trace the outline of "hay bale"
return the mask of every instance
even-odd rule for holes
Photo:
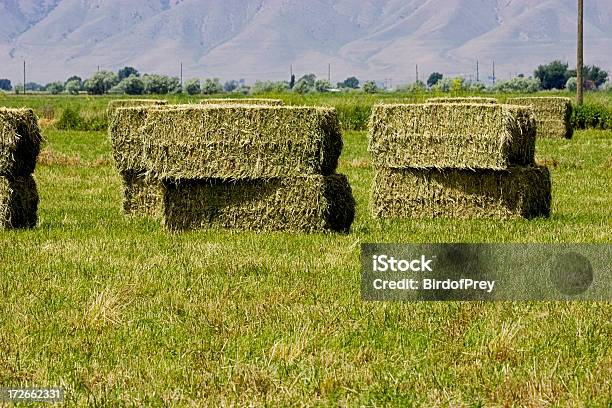
[[[159,178],[188,179],[219,178],[223,179],[264,178],[317,174],[328,175],[335,171],[342,146],[342,141],[336,112],[333,108],[252,106],[242,105],[196,105],[159,108],[120,108],[114,116],[109,129],[116,165],[120,171],[147,170],[151,176]]]
[[[551,202],[551,183],[548,168],[541,166],[517,166],[502,170],[428,169],[377,169],[373,184],[371,203],[371,213],[376,218],[492,218],[504,219],[517,218],[530,218],[549,215]]]
[[[527,165],[533,163],[535,147],[535,124],[530,107],[490,104],[439,104],[406,104],[378,105],[373,108],[369,126],[369,151],[372,155],[374,165],[382,167],[399,168],[411,167],[416,168],[479,168],[504,169],[512,165]]]
[[[231,181],[215,179],[199,180],[187,180],[179,182],[165,181],[164,214],[163,223],[168,230],[183,230],[199,228],[226,228],[240,230],[273,231],[300,231],[304,232],[329,231],[348,232],[354,218],[355,210],[355,202],[346,176],[336,174],[328,176],[310,176],[262,180],[258,179]]]
[[[39,199],[35,181],[32,175],[12,178],[0,176],[0,229],[25,228],[35,227],[37,222],[37,210]]]
[[[226,99],[220,98],[215,98],[213,99],[204,99],[199,102],[202,104],[236,104],[259,105],[280,106],[284,105],[284,101],[276,99],[254,98],[230,98]]]
[[[427,99],[426,103],[455,103],[472,104],[476,103],[485,104],[489,103],[490,104],[495,104],[499,103],[497,99],[493,98],[483,97],[438,97],[436,98],[431,98]]]
[[[40,151],[40,147],[42,138],[36,117],[32,109],[12,109],[0,107],[0,175],[5,176],[14,177],[27,176],[34,172],[37,157]]]
[[[573,135],[573,127],[571,126],[572,106],[571,99],[566,97],[523,97],[521,98],[511,98],[506,102],[516,105],[530,106],[533,108],[537,125],[537,137],[542,138],[565,138],[570,139]]]
[[[117,100],[111,100],[108,105],[107,111],[109,116],[117,109],[126,107],[151,106],[162,106],[167,105],[168,102],[166,100],[144,99],[119,99]]]
[[[121,172],[123,183],[123,204],[122,206],[124,214],[134,216],[142,216],[161,217],[164,191],[163,185],[160,180],[148,178],[142,173],[134,172]]]

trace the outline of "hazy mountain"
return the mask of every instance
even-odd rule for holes
[[[537,65],[555,59],[575,61],[576,0],[149,0],[0,0],[0,76],[19,81],[22,59],[28,60],[31,79],[40,83],[75,75],[88,76],[99,67],[115,70],[125,65],[132,65],[143,71],[177,75],[180,61],[184,63],[184,76],[259,79],[287,79],[290,63],[297,74],[312,72],[326,77],[328,63],[332,63],[332,81],[338,81],[351,74],[366,79],[393,78],[395,82],[414,81],[416,63],[422,76],[434,70],[451,75],[475,75],[476,59],[480,61],[481,79],[490,75],[492,60],[496,61],[497,77],[520,72],[530,74]],[[612,0],[589,0],[585,5],[586,63],[612,68]]]

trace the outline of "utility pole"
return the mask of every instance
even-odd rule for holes
[[[328,66],[328,81],[331,85],[331,63],[329,63]]]
[[[181,90],[183,87],[183,64],[181,60],[180,65],[180,84]]]
[[[493,84],[494,86],[496,81],[495,70],[495,62],[493,59],[493,71],[492,76]]]
[[[476,64],[476,82],[479,82],[479,62],[477,59]]]
[[[577,40],[577,65],[576,69],[577,73],[577,105],[583,105],[583,87],[584,83],[583,74],[584,57],[583,50],[584,43],[583,32],[583,10],[584,12],[583,0],[578,0],[578,17]]]
[[[24,96],[26,93],[26,62],[24,59],[23,64],[23,90]]]
[[[415,83],[418,83],[419,79],[418,63],[417,65],[416,63],[416,79]]]

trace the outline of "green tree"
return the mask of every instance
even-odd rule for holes
[[[305,81],[308,85],[310,88],[314,88],[316,79],[316,75],[311,73],[303,76],[297,81]]]
[[[605,83],[608,77],[608,73],[606,71],[595,65],[587,65],[583,67],[583,77],[585,81],[592,81],[596,87],[600,87],[601,85]],[[577,75],[576,70],[570,70],[567,74],[571,77],[576,77]]]
[[[11,91],[12,89],[12,85],[10,80],[5,78],[4,79],[0,79],[0,90]]]
[[[200,80],[195,78],[194,79],[190,79],[186,81],[184,86],[186,91],[189,95],[195,95],[200,93],[201,91],[201,87]]]
[[[81,90],[83,86],[83,81],[81,77],[76,75],[74,75],[70,77],[65,81],[65,85],[69,84],[68,83],[68,82],[75,81],[79,84],[79,90]]]
[[[101,70],[95,73],[92,78],[85,81],[84,86],[85,90],[90,94],[97,95],[101,95],[106,93],[112,88],[119,83],[118,76],[114,72]]]
[[[317,80],[315,83],[315,87],[316,91],[322,93],[329,92],[329,91],[332,87],[331,83],[327,80]]]
[[[438,72],[435,72],[431,73],[427,80],[427,83],[428,87],[432,87],[438,83],[442,78],[443,80],[443,74],[442,74]]]
[[[169,78],[165,76],[156,74],[146,74],[142,76],[142,80],[144,84],[144,89],[147,94],[167,94],[174,90],[174,82]]]
[[[120,82],[118,86],[122,89],[125,94],[132,95],[139,95],[143,94],[145,90],[145,86],[143,80],[136,76],[132,75],[125,78]]]
[[[235,91],[239,87],[239,83],[237,81],[233,80],[229,81],[226,81],[223,86],[224,91],[228,93]]]
[[[201,90],[203,94],[207,95],[218,94],[223,93],[223,87],[220,82],[221,81],[217,78],[212,78],[214,79],[207,78],[204,83],[201,87]]]
[[[45,86],[45,90],[51,94],[56,95],[64,91],[64,83],[59,81],[55,81],[55,82],[50,83]]]
[[[349,88],[351,89],[355,89],[359,88],[360,81],[355,77],[353,76],[345,79],[343,83],[343,87]]]
[[[313,87],[309,84],[307,80],[301,79],[297,81],[297,82],[293,88],[293,91],[299,94],[303,95],[312,91]]]
[[[568,64],[557,60],[545,65],[540,65],[534,73],[534,76],[540,80],[542,89],[548,90],[553,89],[564,89],[566,83],[571,75],[568,69]]]
[[[375,81],[366,81],[363,86],[363,91],[366,93],[376,93],[378,90],[378,88]]]
[[[140,77],[140,74],[135,68],[131,67],[125,67],[121,69],[117,73],[119,81],[123,81],[122,80],[131,76]]]
[[[78,80],[74,79],[70,79],[72,80],[67,81],[65,87],[66,90],[69,94],[74,95],[78,95],[81,88],[81,84]]]

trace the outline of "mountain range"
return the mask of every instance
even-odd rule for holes
[[[383,80],[389,78],[396,83],[415,81],[417,68],[422,79],[432,71],[475,78],[478,59],[480,80],[491,77],[494,60],[497,78],[505,78],[518,73],[531,74],[538,65],[556,59],[575,65],[576,0],[148,0],[0,0],[0,76],[20,83],[23,60],[27,61],[29,80],[40,82],[65,79],[72,74],[88,77],[99,68],[115,70],[124,66],[133,66],[141,71],[178,76],[181,61],[185,78],[218,77],[222,79],[288,79],[290,65],[297,76],[312,72],[325,79],[330,66],[332,83],[353,75],[361,79]],[[612,0],[588,0],[585,4],[585,63],[598,65],[606,69],[612,69]]]

